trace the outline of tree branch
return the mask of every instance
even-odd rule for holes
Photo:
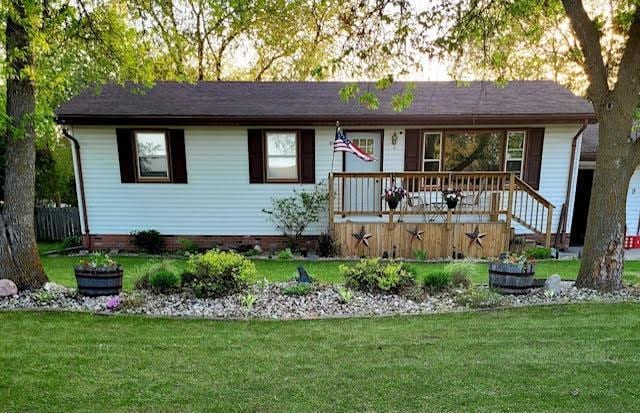
[[[609,92],[608,79],[608,72],[603,60],[602,51],[600,43],[600,34],[596,25],[589,17],[585,10],[581,0],[562,0],[562,3],[569,19],[574,32],[580,44],[582,52],[585,58],[585,69],[589,79],[590,83],[588,90],[589,97],[597,106],[601,106]]]

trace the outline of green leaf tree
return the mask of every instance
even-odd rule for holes
[[[20,289],[39,288],[47,279],[37,251],[34,230],[36,140],[59,138],[59,132],[55,123],[53,109],[60,103],[88,85],[98,85],[106,80],[118,81],[129,79],[148,81],[150,72],[146,70],[145,56],[139,54],[136,31],[128,26],[125,2],[12,0],[1,3],[0,10],[5,27],[4,50],[5,58],[2,70],[5,81],[0,107],[4,110],[0,125],[4,135],[5,158],[4,167],[4,204],[0,213],[0,275],[13,280]]]
[[[620,288],[622,279],[626,220],[626,199],[630,178],[640,163],[640,140],[630,139],[640,102],[640,6],[637,0],[621,0],[606,3],[592,2],[585,5],[581,0],[512,0],[506,1],[475,0],[442,3],[420,15],[424,32],[439,33],[430,41],[422,44],[423,50],[433,56],[448,56],[454,59],[454,76],[477,75],[499,82],[522,78],[552,77],[579,92],[583,91],[593,104],[599,125],[599,145],[584,248],[577,286],[611,291]]]

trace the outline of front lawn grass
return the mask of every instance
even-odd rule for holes
[[[326,283],[343,283],[342,278],[339,273],[338,266],[348,261],[326,261],[270,260],[256,259],[255,262],[258,272],[259,279],[266,278],[271,282],[290,280],[296,273],[296,268],[301,265],[318,281]],[[69,287],[76,287],[73,266],[79,262],[79,257],[51,256],[43,256],[42,260],[49,278],[53,281]],[[536,277],[543,278],[553,274],[558,274],[564,279],[575,279],[580,265],[579,260],[546,260],[537,262]],[[136,266],[142,265],[149,260],[156,260],[160,258],[136,257],[117,257],[117,260],[124,266],[124,288],[128,290],[132,289],[134,280],[132,274]],[[636,284],[640,284],[640,261],[626,261],[625,266],[625,281]],[[415,269],[421,280],[426,274],[443,268],[446,263],[410,263]],[[488,283],[487,263],[475,263],[472,278],[473,283]],[[186,260],[182,259],[173,259],[178,268],[183,268]]]
[[[132,316],[107,317],[87,314],[57,313],[0,312],[0,411],[225,411],[295,412],[378,411],[635,411],[640,404],[640,304],[583,304],[429,316],[309,321],[266,321],[222,322],[199,320],[154,319]]]

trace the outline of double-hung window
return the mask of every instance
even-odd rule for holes
[[[266,149],[266,175],[267,181],[278,182],[294,182],[298,181],[298,140],[296,131],[268,131],[265,133]]]
[[[423,171],[439,171],[441,165],[440,161],[440,157],[442,133],[440,132],[425,132],[424,135],[423,162]]]
[[[517,176],[521,177],[524,155],[525,136],[526,136],[524,131],[507,131],[506,156],[506,172],[515,172]]]
[[[136,158],[138,178],[141,182],[147,181],[156,182],[170,182],[167,137],[165,131],[135,131],[134,137],[135,137]]]

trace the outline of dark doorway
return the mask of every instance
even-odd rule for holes
[[[584,244],[591,191],[594,171],[590,169],[579,169],[578,174],[572,224],[570,236],[570,246],[581,246]]]

